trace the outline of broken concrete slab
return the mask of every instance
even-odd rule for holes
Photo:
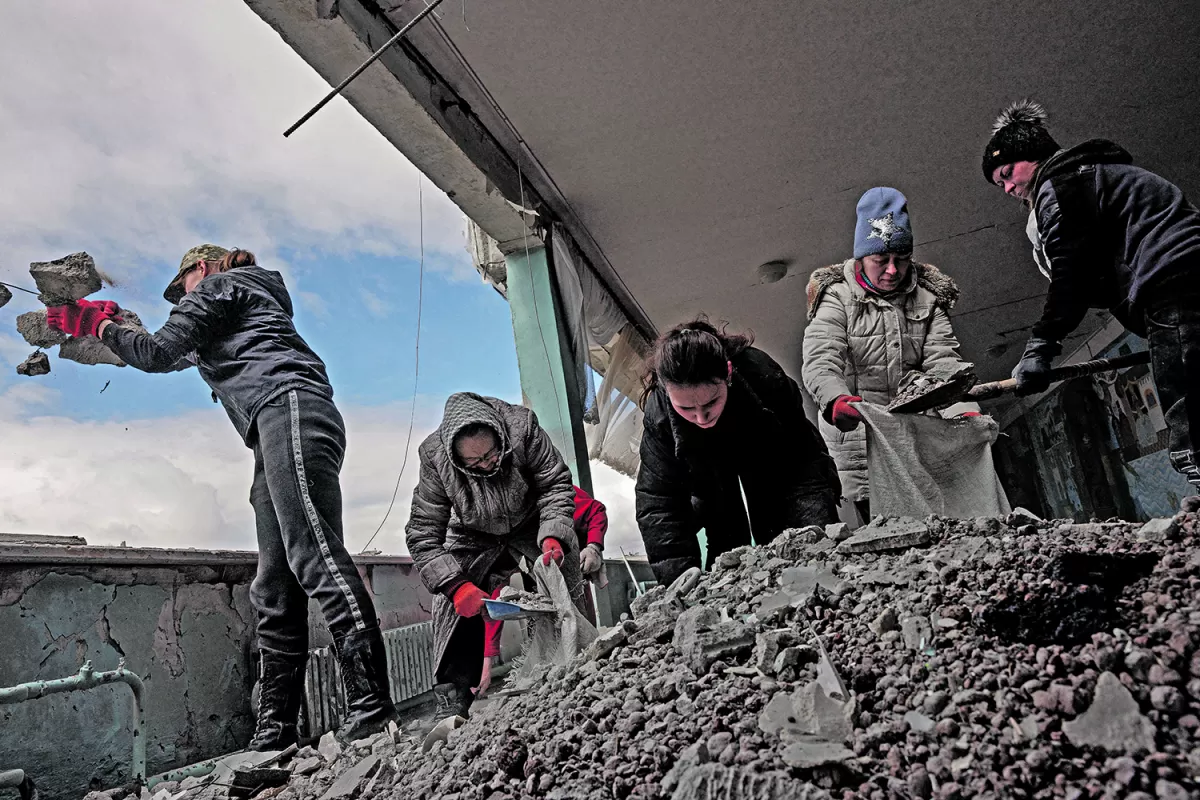
[[[323,764],[323,760],[319,757],[313,757],[301,758],[293,762],[291,766],[291,770],[293,774],[302,775],[307,775],[317,771]]]
[[[16,319],[17,331],[28,344],[41,348],[47,348],[59,345],[71,338],[67,334],[48,327],[46,310],[42,309],[18,315]]]
[[[789,629],[782,629],[757,634],[756,639],[754,657],[755,666],[764,673],[770,673],[777,658],[782,650],[796,643],[797,639],[796,635]]]
[[[928,524],[920,520],[904,517],[891,518],[887,517],[879,517],[844,541],[839,546],[839,551],[850,554],[884,552],[928,545],[932,539]]]
[[[740,623],[730,622],[711,624],[714,619],[720,619],[716,612],[698,606],[682,615],[676,628],[673,644],[677,652],[683,657],[690,668],[698,675],[706,673],[715,661],[739,659],[749,654],[755,645],[755,635],[752,629]],[[684,620],[691,612],[705,609],[708,615],[699,615],[685,627]]]
[[[1139,540],[1147,542],[1160,543],[1171,539],[1179,532],[1179,522],[1172,517],[1154,518],[1143,525],[1139,530],[1137,535]]]
[[[437,742],[445,742],[448,738],[451,732],[466,724],[467,720],[464,717],[456,716],[447,717],[438,722],[425,737],[422,744],[422,751],[427,753],[432,749]]]
[[[0,307],[5,306],[13,297],[11,290],[6,286],[0,284]]]
[[[1113,753],[1129,753],[1155,750],[1155,727],[1151,720],[1142,714],[1136,701],[1130,692],[1113,672],[1104,672],[1099,677],[1091,706],[1075,719],[1064,723],[1062,727],[1069,741],[1077,747],[1087,746],[1100,748]]]
[[[789,567],[782,571],[779,580],[782,589],[795,597],[810,595],[819,586],[828,591],[833,591],[841,580],[825,567],[803,566]]]
[[[79,252],[48,262],[35,262],[30,264],[29,270],[40,293],[39,298],[46,306],[66,305],[100,290],[103,284],[102,276],[97,269],[93,258],[85,252]]]
[[[381,761],[378,756],[372,755],[364,759],[341,775],[322,796],[320,800],[352,800],[359,795],[366,781],[373,776],[380,765]]]
[[[341,754],[343,750],[343,746],[337,739],[333,731],[329,731],[320,737],[317,747],[317,751],[325,761],[331,763],[336,760]]]
[[[910,616],[901,621],[901,631],[906,647],[912,650],[921,650],[930,646],[933,638],[933,630],[928,618],[921,616]]]
[[[38,349],[24,360],[21,364],[16,367],[16,370],[19,375],[30,376],[40,376],[50,373],[51,369],[50,362],[47,354]]]
[[[841,522],[829,524],[825,526],[825,533],[826,537],[837,542],[841,542],[850,537],[852,532],[848,524]]]
[[[854,757],[854,752],[839,742],[831,742],[815,738],[795,741],[786,746],[780,755],[785,764],[796,769],[809,769],[845,763]]]

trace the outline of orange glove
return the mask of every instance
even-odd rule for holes
[[[862,416],[850,403],[863,401],[861,396],[843,395],[836,398],[833,403],[830,414],[831,420],[835,427],[842,432],[849,432],[858,426],[863,420]]]
[[[544,565],[548,565],[552,560],[557,564],[561,565],[564,559],[565,554],[561,544],[557,539],[551,538],[547,538],[542,542],[543,562]]]
[[[466,582],[454,592],[452,599],[455,609],[459,616],[466,617],[478,616],[484,610],[484,600],[488,597],[481,589],[472,583]]]

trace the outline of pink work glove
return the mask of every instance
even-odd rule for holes
[[[830,416],[833,424],[839,431],[848,432],[856,428],[863,420],[861,413],[850,404],[863,401],[860,396],[842,395],[835,399],[832,405]]]
[[[544,555],[543,560],[543,565],[548,565],[552,561],[557,564],[561,565],[565,555],[561,544],[556,538],[546,538],[543,542],[541,548]]]
[[[982,412],[971,411],[967,411],[957,415],[959,419],[960,418],[980,417]]]
[[[105,320],[120,321],[118,315],[121,308],[113,301],[90,301],[80,298],[75,305],[52,306],[47,308],[47,323],[49,327],[76,337],[86,335],[97,336],[100,324]]]

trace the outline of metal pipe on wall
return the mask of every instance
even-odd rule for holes
[[[146,749],[144,709],[145,688],[141,678],[124,667],[123,657],[116,670],[94,673],[90,661],[86,661],[76,675],[54,680],[37,681],[0,689],[0,704],[15,704],[57,693],[85,690],[114,683],[124,683],[130,687],[133,697],[133,730],[132,779],[140,785],[146,778]]]

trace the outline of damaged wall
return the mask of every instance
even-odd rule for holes
[[[127,667],[145,680],[146,689],[147,767],[150,775],[242,748],[254,727],[248,698],[254,679],[252,648],[255,615],[249,600],[249,585],[255,573],[256,553],[150,550],[120,548],[0,545],[0,687],[69,676],[89,659],[96,671],[114,669],[123,656]],[[32,774],[45,800],[81,796],[88,787],[114,786],[127,780],[132,745],[131,704],[129,688],[120,684],[81,692],[63,693],[0,708],[0,768],[21,768]],[[429,620],[430,598],[408,558],[363,555],[357,559],[386,629]],[[313,648],[329,643],[318,611],[310,610]]]

